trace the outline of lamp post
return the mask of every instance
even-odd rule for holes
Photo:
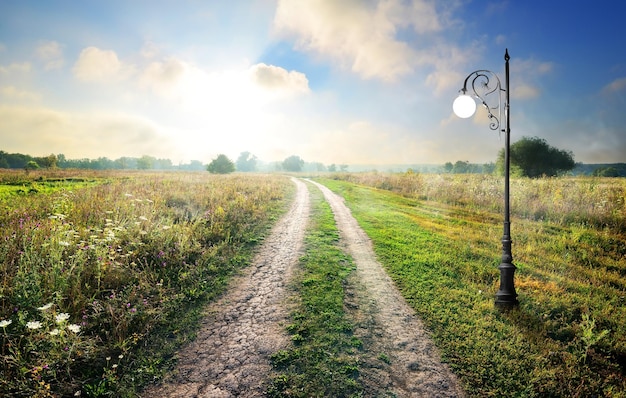
[[[461,93],[455,100],[453,104],[454,113],[461,118],[470,118],[476,111],[476,99],[485,107],[488,113],[490,130],[498,130],[505,133],[504,160],[504,214],[501,263],[498,267],[500,271],[500,286],[495,299],[496,306],[503,308],[510,308],[518,305],[517,295],[514,284],[514,275],[516,268],[513,263],[511,248],[512,243],[510,231],[510,198],[509,194],[510,180],[510,127],[509,98],[510,94],[509,85],[509,61],[510,57],[507,48],[504,55],[505,63],[505,85],[504,90],[496,73],[486,70],[478,70],[471,73],[466,77]],[[490,104],[487,100],[493,97],[497,98],[497,104]],[[503,120],[505,127],[500,127]],[[502,98],[504,92],[504,105]]]

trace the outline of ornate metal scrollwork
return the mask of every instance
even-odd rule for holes
[[[500,128],[503,115],[503,109],[501,92],[505,91],[501,86],[500,80],[496,74],[488,70],[477,70],[468,75],[465,80],[463,88],[461,91],[465,94],[471,95],[477,98],[487,110],[490,122],[489,126],[491,130],[496,130],[505,131]],[[495,92],[497,99],[497,103],[491,103],[487,101],[492,98]],[[468,93],[468,82],[472,92]]]

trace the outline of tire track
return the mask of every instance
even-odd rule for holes
[[[356,271],[348,290],[347,304],[348,310],[357,326],[355,333],[363,342],[364,351],[362,355],[361,376],[367,397],[389,396],[404,397],[463,397],[464,393],[457,378],[441,360],[438,351],[421,321],[410,308],[376,258],[369,238],[360,227],[345,204],[343,199],[321,184],[310,181],[322,191],[334,214],[337,225],[348,254],[353,257],[356,265]]]
[[[291,179],[296,185],[296,196],[290,210],[279,220],[263,243],[251,266],[242,277],[236,279],[225,295],[209,307],[209,311],[194,342],[180,352],[176,371],[166,382],[145,391],[143,397],[189,398],[194,397],[220,398],[235,397],[261,397],[271,370],[270,355],[288,345],[290,340],[286,333],[284,326],[289,314],[284,305],[284,301],[287,296],[286,288],[292,272],[300,257],[309,215],[309,194],[306,185],[301,180]]]

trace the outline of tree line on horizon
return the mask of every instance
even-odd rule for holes
[[[62,154],[52,154],[42,157],[34,157],[26,154],[16,153],[9,153],[0,150],[0,168],[15,169],[27,169],[50,168],[99,170],[197,170],[205,170],[205,165],[201,162],[193,159],[190,163],[184,164],[174,165],[170,159],[161,159],[151,156],[145,155],[139,158],[133,157],[123,157],[113,160],[106,157],[100,157],[96,159],[83,158],[81,159],[68,159]]]
[[[113,160],[103,157],[95,159],[68,159],[62,154],[38,157],[17,153],[10,153],[0,150],[0,168],[13,169],[30,169],[49,168],[100,170],[159,170],[208,171],[212,173],[223,174],[234,172],[277,171],[300,172],[348,172],[348,165],[343,164],[339,165],[333,164],[327,166],[319,162],[306,162],[297,155],[289,156],[282,161],[267,163],[261,163],[256,156],[247,151],[241,153],[235,162],[222,153],[206,165],[198,160],[193,160],[188,163],[174,165],[170,159],[161,159],[147,155],[139,157],[123,157]],[[515,176],[535,178],[545,176],[549,177],[569,174],[576,175],[589,175],[609,177],[626,177],[626,163],[586,165],[575,162],[572,152],[563,150],[550,146],[544,139],[536,137],[523,137],[518,141],[512,144],[510,150],[511,175]],[[474,164],[466,161],[447,162],[442,166],[413,169],[409,168],[410,172],[427,172],[461,174],[504,174],[504,149],[500,149],[495,163]]]
[[[147,155],[139,157],[123,157],[113,160],[106,157],[100,157],[96,159],[83,158],[79,159],[68,159],[63,154],[35,157],[27,154],[15,153],[10,153],[0,150],[0,169],[23,169],[28,170],[57,168],[62,169],[107,170],[157,170],[208,171],[214,173],[228,173],[236,171],[244,172],[267,171],[287,171],[291,172],[310,171],[347,171],[348,166],[331,164],[327,166],[319,162],[306,162],[298,156],[294,155],[288,157],[282,161],[267,163],[260,162],[257,157],[249,152],[242,152],[235,163],[224,154],[220,154],[207,165],[198,160],[193,160],[188,163],[175,165],[170,159],[162,159]]]

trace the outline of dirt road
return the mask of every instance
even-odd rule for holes
[[[302,252],[303,241],[309,215],[309,195],[307,186],[302,180],[292,179],[297,188],[296,197],[290,209],[279,221],[263,244],[252,265],[244,275],[233,282],[232,287],[220,300],[211,306],[196,340],[180,352],[177,372],[162,384],[146,391],[142,397],[262,397],[271,367],[269,360],[271,353],[288,346],[289,340],[284,328],[288,315],[285,303],[288,293],[285,289]],[[391,281],[375,258],[369,239],[358,225],[341,199],[323,186],[313,183],[323,192],[335,215],[336,222],[348,254],[354,258],[357,269],[349,285],[347,306],[349,315],[357,325],[356,335],[363,341],[362,374],[366,396],[431,397],[459,397],[463,395],[455,376],[440,362],[437,352],[422,325],[401,297]],[[380,354],[388,356],[388,361],[380,361]]]
[[[335,216],[335,220],[348,254],[355,260],[356,272],[350,283],[348,307],[350,314],[357,325],[356,335],[364,342],[364,353],[362,359],[361,374],[366,390],[366,396],[381,396],[412,397],[460,397],[464,395],[456,378],[445,365],[441,363],[438,351],[430,339],[422,323],[406,303],[381,265],[376,259],[370,240],[354,218],[342,199],[327,188],[314,182],[323,193]],[[384,366],[380,359],[381,354],[389,357],[388,366]]]

